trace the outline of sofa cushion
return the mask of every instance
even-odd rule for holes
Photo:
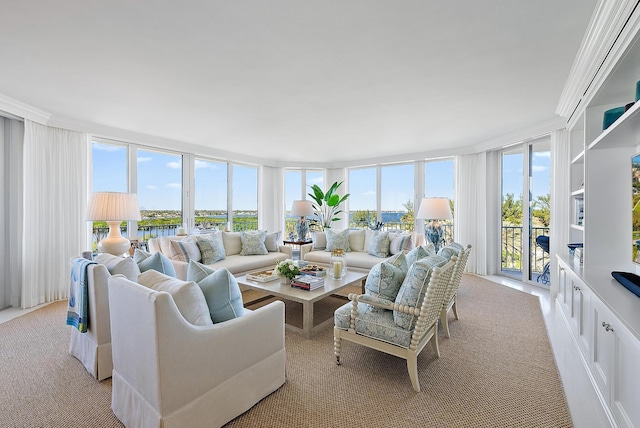
[[[225,268],[221,268],[210,274],[197,283],[204,295],[208,307],[211,320],[215,323],[223,322],[241,316],[244,312],[242,297],[239,286],[234,276]]]
[[[195,240],[190,237],[180,240],[170,240],[170,253],[166,255],[171,259],[186,262],[190,260],[201,261],[201,253],[199,248]]]
[[[367,251],[367,249],[364,245],[365,241],[366,231],[363,229],[349,229],[349,247],[351,251]]]
[[[370,238],[369,246],[367,250],[369,254],[378,257],[389,257],[389,248],[390,244],[388,232],[377,232]]]
[[[154,270],[149,270],[142,273],[138,276],[138,283],[154,290],[167,292],[171,294],[176,305],[185,320],[195,325],[213,325],[205,297],[200,287],[194,281],[184,281],[170,277]]]
[[[169,258],[162,253],[158,252],[151,254],[137,248],[134,253],[134,258],[141,272],[145,272],[149,270],[154,270],[175,278],[176,276],[176,272],[174,267]]]
[[[324,232],[326,233],[327,245],[325,251],[331,252],[340,249],[346,252],[350,252],[349,241],[349,228],[339,232],[336,232],[331,229],[328,229]]]
[[[240,236],[241,238],[241,245],[242,247],[240,253],[241,256],[254,255],[264,255],[269,253],[265,245],[265,239],[268,231],[262,231],[260,232],[242,232]]]
[[[199,282],[200,281],[210,274],[216,271],[216,269],[214,269],[201,263],[191,260],[187,267],[187,273],[186,280],[189,281]]]
[[[226,257],[226,253],[221,233],[220,232],[206,236],[196,236],[195,240],[202,256],[201,260],[203,264],[211,264],[223,259]]]
[[[426,293],[433,269],[436,267],[442,266],[448,262],[442,257],[436,255],[423,258],[416,261],[412,264],[399,290],[395,300],[396,304],[408,306],[416,308],[423,299]],[[393,311],[394,322],[399,326],[405,329],[411,329],[418,317],[417,315],[411,315],[397,311]]]
[[[130,280],[136,282],[138,276],[141,272],[140,269],[134,259],[129,257],[125,258],[120,257],[107,253],[101,253],[95,257],[94,261],[105,266],[111,275],[122,274]]]
[[[409,266],[407,262],[405,252],[401,252],[389,258],[386,262],[395,266],[399,268],[403,271],[405,276],[408,272],[409,268]]]
[[[265,246],[268,252],[278,252],[279,250],[279,243],[280,231],[276,232],[270,233],[267,233],[265,240]]]
[[[391,255],[394,255],[404,251],[410,251],[412,248],[412,238],[411,234],[403,233],[398,234],[390,234],[390,244],[389,251]]]
[[[402,328],[395,323],[393,319],[393,312],[385,310],[374,311],[370,305],[364,303],[358,302],[357,307],[357,316],[355,320],[355,329],[358,334],[380,340],[400,346],[405,347],[409,347],[413,331]],[[349,302],[337,309],[334,313],[334,325],[338,328],[346,330],[350,327],[352,304],[353,303]]]
[[[375,297],[380,297],[394,301],[402,284],[405,277],[405,273],[401,268],[386,262],[382,262],[375,265],[370,271],[366,279],[365,286],[365,293]]]
[[[222,231],[222,238],[225,250],[227,256],[240,254],[242,249],[241,232],[230,232]]]
[[[326,237],[326,235],[324,231],[317,231],[313,233],[313,249],[316,250],[322,250],[326,249],[327,242]]]

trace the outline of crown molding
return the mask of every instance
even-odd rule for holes
[[[51,114],[10,97],[0,93],[0,111],[3,111],[19,118],[26,119],[46,125],[50,118]]]
[[[595,10],[573,64],[559,100],[556,113],[568,119],[569,124],[575,120],[575,112],[583,109],[593,97],[605,78],[615,65],[637,31],[638,14],[631,16],[638,4],[638,0],[611,1],[600,0]]]

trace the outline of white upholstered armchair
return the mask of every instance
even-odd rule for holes
[[[216,324],[195,326],[184,319],[171,294],[151,289],[115,274],[109,280],[109,291],[113,361],[113,377],[112,408],[116,416],[128,427],[214,427],[221,426],[249,409],[259,401],[280,387],[285,379],[284,304],[278,301],[253,311],[248,311],[240,317]]]

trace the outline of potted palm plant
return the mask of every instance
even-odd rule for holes
[[[321,188],[317,185],[310,186],[313,192],[308,194],[313,200],[312,205],[317,218],[310,222],[312,226],[319,230],[323,230],[327,228],[331,228],[331,222],[341,220],[338,216],[342,211],[339,206],[343,202],[349,197],[349,194],[340,197],[337,191],[343,182],[334,182],[326,192],[323,192]]]

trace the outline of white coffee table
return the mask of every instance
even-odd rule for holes
[[[301,303],[303,307],[303,329],[289,324],[285,325],[286,329],[309,339],[324,327],[333,322],[333,317],[323,321],[314,327],[313,320],[314,303],[331,295],[343,288],[352,285],[360,285],[367,277],[367,273],[349,272],[341,279],[337,281],[326,276],[324,286],[313,291],[309,291],[281,284],[280,280],[271,281],[263,283],[247,279],[245,275],[236,278],[238,283],[249,288],[265,292],[273,296]]]

